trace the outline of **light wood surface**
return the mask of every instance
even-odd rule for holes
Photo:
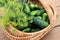
[[[60,40],[60,26],[59,27],[55,27],[54,29],[44,36],[41,40]],[[48,0],[55,5],[58,11],[57,15],[58,13],[58,16],[55,26],[58,25],[60,25],[60,4],[60,0]],[[3,33],[1,29],[1,25],[0,27],[0,40],[9,40]]]

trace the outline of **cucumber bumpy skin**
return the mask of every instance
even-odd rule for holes
[[[43,20],[36,17],[34,17],[33,22],[34,24],[41,28],[44,28],[48,26],[48,23],[44,21]]]

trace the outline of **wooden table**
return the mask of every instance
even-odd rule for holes
[[[60,40],[60,26],[58,27],[56,27],[50,32],[44,36],[41,40]],[[56,26],[56,25],[60,25],[60,14],[59,15],[60,11],[60,0],[48,0],[55,5],[58,11],[57,15],[58,13],[58,16],[57,21],[55,25]],[[6,37],[5,37],[0,27],[0,40],[10,40]]]

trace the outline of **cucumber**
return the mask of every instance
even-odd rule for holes
[[[35,3],[35,8],[39,8],[40,7],[36,4]]]
[[[39,29],[31,29],[31,32],[35,32],[41,30]]]
[[[23,23],[25,22],[20,22],[19,24],[18,22],[18,27],[19,29],[23,29],[27,27],[28,26],[28,22]]]
[[[42,17],[41,16],[37,16],[37,18],[42,19]]]
[[[33,15],[37,15],[38,16],[43,14],[44,12],[45,14],[45,10],[43,9],[39,10],[35,10],[30,13],[30,15],[35,16]]]
[[[45,9],[41,8],[43,9],[37,10],[35,10],[30,13],[30,15],[35,16],[33,15],[37,15],[38,16],[43,14],[44,12],[45,14]]]
[[[46,12],[44,8],[42,8],[38,11],[37,15],[41,15]]]
[[[45,22],[48,16],[48,14],[47,13],[43,13],[42,16],[42,18]]]
[[[37,9],[39,9],[39,6],[36,4],[31,3],[30,6],[31,11],[32,10]]]
[[[33,22],[34,24],[41,28],[44,28],[48,26],[49,25],[48,22],[46,22],[43,20],[36,17],[34,17]]]
[[[25,32],[30,32],[31,29],[29,28],[25,28],[25,29],[21,31]]]
[[[31,12],[30,15],[34,16],[35,15],[38,13],[38,10],[35,10]]]
[[[35,8],[34,4],[31,3],[30,5],[30,9],[34,9]]]
[[[24,7],[26,7],[24,9],[25,13],[30,13],[30,9],[28,5],[28,4],[25,3]]]

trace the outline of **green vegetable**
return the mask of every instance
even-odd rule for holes
[[[30,32],[30,28],[24,28],[26,29],[22,30],[24,32]]]
[[[42,18],[45,22],[48,16],[47,13],[43,13],[42,16]]]
[[[43,8],[39,10],[35,10],[30,13],[30,15],[34,16],[37,15],[41,15],[46,12],[45,11]]]
[[[40,7],[36,4],[35,3],[35,8],[39,8]]]
[[[24,9],[25,13],[30,13],[30,9],[28,5],[25,3],[25,8]]]
[[[31,3],[30,6],[31,9],[34,9],[35,8],[34,4]]]
[[[15,28],[18,24],[15,22],[10,22]]]
[[[38,15],[43,15],[41,14],[45,13],[45,9],[41,8],[37,14]]]
[[[35,15],[38,13],[38,10],[35,10],[31,12],[30,15],[34,16]]]
[[[35,32],[41,30],[39,29],[31,29],[31,32]]]
[[[37,16],[37,18],[42,19],[42,17],[41,16]]]
[[[25,22],[20,22],[19,24],[18,22],[18,27],[19,29],[23,29],[28,26],[28,22],[23,23]]]
[[[30,5],[30,9],[38,9],[40,7],[36,4],[31,3]]]
[[[44,21],[43,20],[36,17],[34,17],[33,23],[39,27],[42,28],[44,28],[48,26],[48,23]]]

